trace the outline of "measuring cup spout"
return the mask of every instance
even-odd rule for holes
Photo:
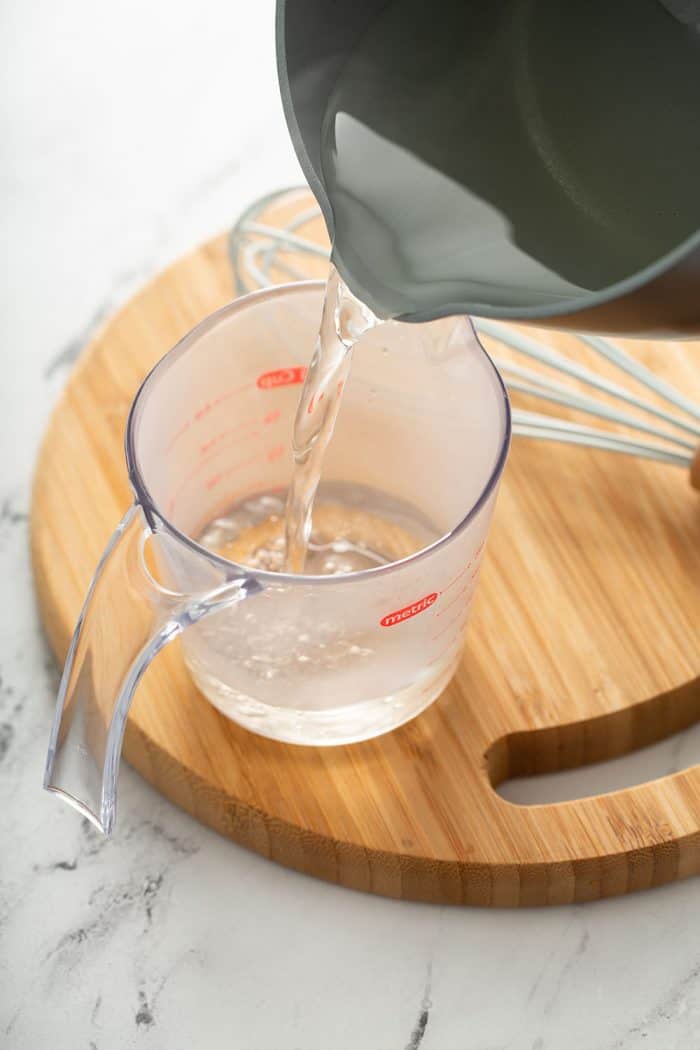
[[[98,565],[72,639],[61,680],[47,758],[44,787],[66,800],[104,833],[110,835],[115,823],[118,769],[126,721],[134,692],[141,676],[157,653],[186,627],[213,613],[240,601],[259,588],[259,583],[238,574],[205,592],[188,596],[163,589],[150,573],[143,558],[145,541],[153,534],[139,505],[134,504],[117,527]],[[196,559],[198,554],[188,550],[187,556]],[[165,542],[178,543],[175,539],[168,537]]]

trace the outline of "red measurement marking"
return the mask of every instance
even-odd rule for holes
[[[458,615],[451,620],[436,634],[431,637],[430,641],[436,641],[441,637],[452,627],[459,617]]]
[[[170,451],[176,442],[189,428],[191,424],[191,420],[187,420],[178,430],[173,436],[166,447],[166,451]]]
[[[432,636],[430,640],[434,641],[441,637],[459,620],[461,615],[465,616],[462,627],[465,624],[468,617],[468,611],[473,595],[471,595],[466,604],[466,608],[463,613],[461,610],[436,634]]]
[[[434,657],[430,660],[426,666],[429,667],[444,660],[446,656],[458,641],[460,641],[466,622],[451,636]]]
[[[273,424],[279,420],[281,416],[281,410],[278,408],[267,413],[263,420],[263,424],[268,425]]]
[[[284,454],[286,448],[281,444],[270,449],[267,453],[267,458],[268,462],[273,462],[277,459],[281,458]]]
[[[447,640],[442,642],[442,647],[436,659],[443,657],[458,640],[462,637],[469,618],[469,609],[466,609],[461,617],[455,617],[448,626],[449,628],[459,621],[458,625],[454,633],[448,636]]]
[[[237,396],[244,391],[250,389],[252,385],[251,383],[246,383],[226,391],[214,399],[211,403],[213,407],[216,407],[223,402]]]
[[[443,589],[440,593],[443,594],[461,579],[479,557],[484,546],[483,541],[482,543],[467,564]],[[477,568],[471,575],[471,580],[475,577],[479,570]]]
[[[221,435],[219,439],[214,441],[214,444],[207,448],[202,447],[200,450],[200,461],[193,474],[204,464],[214,459],[226,450],[242,445],[246,442],[261,440],[262,436],[260,430],[254,430],[240,435],[232,440],[224,441],[224,435]]]
[[[437,591],[427,595],[415,602],[401,609],[385,615],[380,621],[380,625],[384,627],[389,627],[401,623],[426,610],[432,606],[438,598]]]
[[[213,475],[206,479],[204,483],[206,489],[210,491],[218,485],[223,480],[229,477],[233,474],[253,464],[261,461],[262,457],[257,454],[245,460],[241,461],[228,468]]]
[[[226,391],[217,397],[207,402],[196,410],[191,418],[185,421],[172,437],[166,447],[166,451],[170,451],[179,438],[188,430],[193,423],[199,422],[208,415],[210,411],[224,401],[241,393],[250,388],[251,384],[246,383]]]
[[[449,603],[445,606],[436,614],[438,618],[444,615],[448,610],[454,606],[471,586],[471,579],[465,585],[452,599]]]
[[[200,445],[200,456],[204,456],[223,440],[238,432],[256,426],[256,420],[248,420],[222,431],[215,435],[207,441]],[[250,438],[260,436],[259,431],[254,431],[247,435]]]
[[[199,460],[183,479],[178,486],[168,505],[169,514],[171,513],[182,492],[191,480],[209,463],[237,442],[235,441],[217,447],[207,455],[201,455]],[[260,432],[257,431],[245,436],[242,440],[260,440],[261,436]],[[263,458],[258,456],[259,459]]]
[[[456,583],[461,579],[468,570],[472,564],[470,561],[445,587],[441,593],[445,593]]]
[[[304,381],[307,370],[305,366],[296,366],[292,367],[279,369],[264,373],[259,376],[256,384],[259,389],[270,389],[284,386],[300,384]]]

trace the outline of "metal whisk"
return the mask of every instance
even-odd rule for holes
[[[518,437],[567,443],[654,460],[690,470],[692,483],[700,489],[700,407],[624,350],[602,338],[582,334],[575,337],[579,347],[587,349],[652,392],[663,404],[651,401],[512,326],[488,320],[474,319],[475,328],[491,347],[494,343],[517,353],[516,360],[491,353],[511,394],[522,394],[627,428],[632,434],[616,432],[579,423],[542,412],[513,408],[513,434]],[[230,252],[239,293],[291,279],[298,280],[324,275],[329,253],[326,246],[318,242],[324,231],[320,211],[306,189],[283,190],[255,202],[240,218],[230,235]],[[540,366],[536,369],[520,363],[521,356]],[[551,371],[576,382],[577,386],[550,375]],[[593,391],[610,399],[604,400],[587,391]]]

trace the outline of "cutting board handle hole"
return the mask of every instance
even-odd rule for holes
[[[700,763],[700,677],[682,687],[618,712],[580,722],[510,734],[501,738],[492,745],[486,756],[491,784],[502,798],[516,806],[556,803],[619,791],[675,773]]]

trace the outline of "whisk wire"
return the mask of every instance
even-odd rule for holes
[[[640,444],[618,440],[602,431],[595,434],[583,433],[570,429],[557,430],[549,426],[537,426],[530,424],[514,422],[513,435],[576,445],[653,460],[688,469],[691,462],[690,457],[686,457],[655,446],[644,446]]]
[[[473,319],[478,332],[562,375],[567,376],[686,433],[690,440],[543,373],[506,359],[494,358],[510,390],[584,413],[662,440],[676,449],[549,415],[515,408],[513,414],[513,433],[522,437],[566,443],[649,459],[686,468],[690,466],[700,433],[700,406],[619,347],[597,336],[581,334],[577,336],[584,344],[691,419],[683,418],[601,375],[546,345],[504,324],[484,319]],[[307,275],[291,261],[295,255],[327,259],[329,251],[297,232],[321,216],[317,206],[307,207],[293,215],[283,228],[257,221],[268,207],[285,198],[290,191],[282,190],[255,203],[247,209],[231,233],[230,244],[236,287],[241,292],[249,289],[251,280],[258,286],[267,288],[272,282],[271,267],[298,281]]]
[[[509,390],[516,391],[622,425],[640,432],[658,437],[690,452],[694,451],[694,445],[679,436],[620,410],[597,401],[553,381],[544,381],[539,374],[503,359],[493,358],[494,362],[504,377]],[[528,382],[522,382],[520,378],[513,377],[524,377]]]
[[[580,381],[585,384],[617,398],[688,432],[696,437],[700,437],[700,427],[680,419],[669,412],[650,402],[645,401],[626,389],[595,373],[584,366],[570,360],[561,353],[539,343],[535,340],[501,324],[479,318],[474,324],[478,331],[489,336],[545,365]]]
[[[680,391],[635,359],[625,351],[602,338],[581,333],[578,337],[609,361],[650,389],[663,399],[681,409],[697,420],[700,420],[700,407],[694,403]]]

